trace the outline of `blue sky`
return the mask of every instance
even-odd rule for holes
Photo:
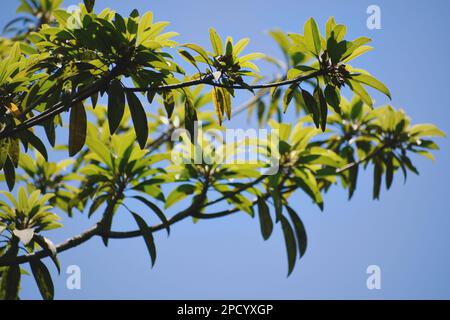
[[[251,219],[244,213],[219,220],[201,222],[195,225],[188,221],[177,224],[169,238],[163,233],[157,235],[158,261],[151,270],[143,239],[111,241],[109,248],[104,248],[100,239],[94,239],[82,246],[59,255],[64,270],[70,265],[79,265],[82,273],[82,290],[67,290],[66,285],[67,274],[54,275],[56,298],[63,299],[283,299],[352,298],[361,299],[450,298],[450,213],[448,199],[450,148],[448,139],[441,139],[436,163],[421,159],[416,160],[421,176],[410,175],[406,184],[398,176],[390,192],[382,192],[381,201],[371,201],[372,180],[370,170],[359,179],[359,187],[352,201],[348,202],[345,191],[335,188],[325,195],[325,209],[322,213],[301,195],[292,198],[291,204],[300,214],[306,226],[309,238],[309,249],[290,277],[286,277],[287,265],[282,234],[278,229],[267,243],[262,240],[257,219]],[[215,27],[220,34],[252,38],[249,50],[280,56],[277,47],[266,34],[267,30],[278,27],[286,31],[301,32],[304,22],[312,15],[322,27],[330,15],[348,26],[349,37],[370,36],[376,50],[356,61],[353,66],[365,68],[387,84],[393,95],[392,105],[406,110],[415,123],[429,122],[437,125],[446,132],[450,133],[448,85],[450,46],[447,40],[450,2],[433,0],[419,2],[403,1],[301,1],[297,0],[259,1],[248,0],[208,1],[147,1],[139,0],[117,1],[97,0],[96,10],[109,6],[124,14],[135,8],[153,11],[156,20],[171,20],[171,29],[181,33],[179,41],[208,45],[208,27]],[[72,220],[65,219],[65,230],[49,236],[57,242],[81,231],[95,222],[79,214]],[[381,266],[382,290],[367,290],[366,285],[366,267],[373,264]],[[382,30],[368,30],[366,26],[366,8],[373,3],[381,7]],[[14,16],[16,1],[6,1],[2,6],[0,17],[3,25]],[[23,281],[23,298],[39,298],[33,279],[29,278]],[[378,105],[388,103],[383,96],[374,93]],[[237,126],[245,126],[244,116],[233,122]],[[123,224],[116,227],[130,227],[129,222],[125,217]],[[79,1],[65,1],[66,7]]]

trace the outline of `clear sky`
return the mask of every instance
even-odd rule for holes
[[[406,185],[398,175],[390,192],[383,191],[380,201],[371,201],[372,171],[365,173],[359,181],[359,187],[352,201],[348,203],[345,191],[335,188],[325,195],[325,211],[321,212],[304,196],[292,197],[291,204],[301,215],[309,236],[309,249],[290,277],[286,278],[287,266],[283,237],[279,227],[267,243],[262,240],[257,219],[251,219],[243,213],[220,220],[204,221],[195,225],[188,221],[175,225],[169,238],[163,233],[156,235],[158,257],[155,267],[151,270],[143,239],[112,241],[107,249],[95,238],[83,246],[61,254],[60,259],[64,270],[70,265],[79,265],[82,273],[82,290],[67,290],[66,285],[67,274],[54,275],[57,299],[228,299],[302,299],[331,298],[335,299],[426,298],[450,298],[450,213],[448,199],[450,148],[448,139],[441,139],[436,163],[417,158],[420,177],[409,175]],[[317,1],[288,0],[268,1],[244,0],[213,1],[209,0],[182,1],[178,0],[152,1],[137,0],[119,1],[97,0],[96,10],[109,6],[126,15],[134,8],[153,11],[156,20],[172,21],[171,29],[181,33],[179,41],[208,45],[208,27],[214,27],[223,35],[229,34],[236,38],[251,37],[250,50],[281,56],[276,46],[265,32],[278,26],[286,31],[301,32],[304,22],[312,15],[322,28],[330,15],[348,26],[349,37],[370,36],[376,50],[356,61],[353,65],[365,68],[387,84],[393,94],[393,106],[404,108],[415,122],[432,122],[450,134],[448,85],[450,46],[448,42],[450,1],[367,1],[363,0]],[[49,236],[57,243],[95,223],[81,214],[71,220],[65,219],[64,232],[54,232]],[[366,8],[373,3],[381,7],[382,30],[368,30],[366,26]],[[373,264],[381,266],[382,290],[368,290],[366,286],[366,268]],[[16,1],[3,1],[0,16],[2,25],[14,17]],[[34,280],[27,277],[22,284],[23,298],[39,298]],[[126,218],[117,228],[135,227]],[[377,104],[388,103],[384,97],[375,93]],[[233,123],[239,126],[247,125],[243,117]],[[80,1],[65,1],[66,6]]]

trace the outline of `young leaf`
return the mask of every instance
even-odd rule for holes
[[[267,240],[270,236],[273,230],[273,224],[272,219],[270,215],[269,208],[266,203],[264,198],[258,197],[257,204],[258,206],[259,218],[261,230],[262,235],[264,240]]]
[[[314,19],[310,18],[305,24],[304,29],[304,39],[309,50],[313,53],[318,57],[321,51],[321,43],[320,34],[316,23]]]
[[[210,39],[215,55],[218,56],[219,56],[223,54],[223,45],[222,41],[220,37],[214,28],[211,28],[209,29]]]
[[[34,277],[39,289],[40,293],[44,300],[53,300],[54,296],[54,288],[52,279],[50,274],[46,266],[39,260],[30,260],[30,266]]]
[[[365,103],[370,107],[372,108],[373,107],[373,103],[371,98],[370,96],[364,88],[359,82],[348,79],[345,80],[345,81],[349,86],[353,92],[357,94],[362,100]]]
[[[69,156],[73,156],[79,152],[85,144],[87,128],[87,119],[86,112],[84,106],[81,101],[72,106],[70,113],[69,128],[69,141],[68,145],[69,151]]]
[[[136,95],[132,91],[127,91],[126,94],[127,99],[136,135],[140,148],[143,149],[145,148],[148,137],[148,126],[146,114],[144,109],[140,101]]]
[[[124,114],[125,102],[125,97],[123,88],[119,80],[113,80],[110,85],[108,89],[108,111],[107,109],[109,126],[111,135],[115,133],[115,132],[119,126],[121,121]]]
[[[288,276],[291,274],[294,268],[296,262],[297,250],[296,245],[296,241],[293,230],[287,219],[283,216],[281,216],[281,223],[285,241],[287,253],[288,263]]]
[[[132,212],[132,214],[140,230],[145,242],[151,258],[151,263],[153,268],[156,258],[156,249],[151,229],[148,226],[144,219],[143,219],[138,215],[137,214]]]
[[[186,184],[182,184],[184,185],[180,185],[173,190],[168,196],[166,200],[165,206],[166,210],[168,208],[177,202],[183,199],[194,192],[196,188],[192,185]]]
[[[360,74],[352,76],[352,79],[369,86],[385,94],[390,99],[391,99],[391,95],[389,89],[381,82],[372,76],[367,74]]]

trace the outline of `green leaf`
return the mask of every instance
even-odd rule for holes
[[[6,182],[9,190],[12,191],[13,187],[14,188],[16,176],[15,175],[15,171],[14,166],[12,162],[9,157],[8,155],[7,157],[3,168]]]
[[[141,102],[135,94],[131,91],[127,91],[126,94],[127,99],[132,119],[138,143],[141,149],[145,148],[148,137],[148,128],[147,117],[144,109]]]
[[[95,0],[83,0],[86,8],[87,12],[90,13],[92,12],[95,4]]]
[[[178,50],[179,54],[188,62],[194,66],[196,68],[198,68],[195,58],[187,51],[185,50]]]
[[[167,219],[164,214],[159,208],[159,207],[145,198],[141,196],[134,196],[133,198],[138,200],[140,201],[149,207],[159,218],[161,220],[167,231],[168,235],[170,234],[170,225]]]
[[[314,92],[314,97],[318,106],[319,106],[320,118],[320,126],[323,132],[326,128],[328,109],[327,103],[326,101],[322,90],[320,86],[316,86],[316,88]]]
[[[283,97],[283,110],[284,114],[286,112],[288,107],[298,88],[298,84],[296,83],[294,84],[289,86],[286,90]]]
[[[46,161],[48,161],[48,155],[45,146],[42,142],[32,131],[28,130],[25,130],[19,133],[21,140],[25,143],[30,144],[43,156]]]
[[[389,190],[392,184],[393,180],[394,172],[393,157],[391,153],[389,153],[386,157],[385,161],[386,167],[386,188]]]
[[[10,144],[10,138],[5,138],[0,140],[0,170],[2,169],[7,158],[9,150]]]
[[[223,43],[219,35],[214,28],[210,28],[209,30],[211,45],[212,43],[213,50],[216,56],[219,56],[223,54]]]
[[[69,128],[69,141],[68,145],[69,151],[69,156],[73,156],[79,152],[83,147],[85,143],[86,139],[87,125],[87,119],[86,112],[84,106],[82,102],[79,102],[72,106],[70,113]]]
[[[34,277],[40,292],[44,300],[53,300],[54,296],[54,288],[52,279],[50,274],[46,266],[39,260],[33,260],[29,262]]]
[[[287,253],[288,263],[288,276],[291,274],[294,268],[296,262],[297,250],[296,245],[296,241],[293,230],[287,219],[283,216],[281,216],[281,223],[284,236]]]
[[[17,138],[10,138],[10,143],[9,147],[8,152],[10,158],[13,163],[14,167],[17,168],[19,163],[20,149],[19,143],[19,139]]]
[[[373,108],[373,104],[372,100],[370,96],[364,88],[360,83],[349,79],[346,79],[345,82],[350,86],[351,90],[359,96],[365,104],[366,103],[369,107]]]
[[[380,190],[381,186],[382,177],[383,169],[380,161],[376,161],[374,164],[374,178],[373,195],[373,199],[379,199]]]
[[[426,136],[431,137],[435,136],[440,137],[446,137],[445,133],[437,128],[437,127],[431,124],[417,124],[419,125],[414,125],[409,131],[410,136],[419,137]]]
[[[0,287],[0,300],[17,300],[19,294],[21,274],[19,265],[15,265],[6,268],[2,270],[1,280]]]
[[[307,237],[306,230],[303,223],[298,215],[291,207],[287,206],[286,207],[286,208],[289,214],[291,220],[293,224],[297,240],[300,257],[301,257],[305,254],[307,247]]]
[[[321,51],[321,43],[320,34],[316,23],[314,19],[312,18],[311,18],[305,23],[304,28],[304,39],[308,49],[318,57]]]
[[[119,80],[113,80],[108,88],[108,119],[110,131],[111,136],[115,132],[119,126],[124,114],[125,102],[125,97],[123,88]]]
[[[269,208],[266,203],[264,198],[258,197],[257,203],[258,207],[260,226],[262,235],[264,240],[268,240],[273,230],[273,224],[272,219],[270,215]]]
[[[367,85],[385,94],[390,99],[392,99],[391,96],[389,89],[381,82],[372,76],[367,74],[360,74],[352,76],[352,80],[353,79],[359,82]]]
[[[191,141],[194,145],[195,141],[196,138],[195,133],[195,123],[196,123],[198,119],[196,110],[189,98],[186,98],[185,105],[185,129],[189,132]]]
[[[152,267],[153,267],[156,259],[156,249],[153,236],[151,230],[145,221],[145,220],[135,213],[131,212],[140,230],[145,242],[150,255]]]
[[[326,101],[334,110],[336,113],[341,114],[340,104],[341,96],[340,97],[339,89],[333,86],[329,85],[327,85],[324,92]]]
[[[180,201],[195,191],[195,187],[192,185],[186,184],[182,184],[175,188],[168,196],[166,200],[165,207],[166,209],[170,207],[177,202]]]
[[[317,128],[319,128],[320,124],[320,114],[319,112],[317,103],[315,98],[307,91],[302,89],[301,91],[304,102],[307,109],[308,113],[312,115],[313,120]]]
[[[190,49],[196,52],[202,57],[206,64],[207,63],[209,62],[209,58],[207,53],[206,50],[199,46],[199,45],[189,43],[187,44],[182,45],[182,47],[185,47]]]
[[[173,113],[175,104],[174,97],[173,93],[170,91],[166,92],[163,92],[162,97],[163,95],[163,101],[165,109],[167,113],[168,118],[172,118],[171,117]]]

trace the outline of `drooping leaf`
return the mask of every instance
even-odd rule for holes
[[[113,80],[108,88],[108,111],[107,109],[110,134],[113,135],[119,126],[124,114],[125,102],[125,96],[123,88],[119,80]]]
[[[267,240],[270,236],[273,230],[273,224],[272,219],[270,215],[269,208],[264,199],[260,197],[258,197],[257,203],[259,215],[260,226],[262,235],[264,240]]]
[[[196,141],[196,138],[195,125],[198,120],[197,116],[197,112],[194,106],[188,97],[185,102],[185,127],[188,132],[189,132],[191,141],[194,145]]]
[[[52,279],[50,274],[46,266],[39,260],[31,260],[30,265],[33,275],[42,297],[46,300],[53,300],[54,296],[54,287]]]
[[[130,110],[131,115],[137,140],[141,149],[145,148],[148,137],[148,126],[146,114],[141,102],[135,94],[131,91],[127,91],[126,94],[127,99]]]
[[[291,207],[287,206],[286,207],[286,208],[289,214],[289,216],[293,224],[297,240],[299,252],[300,257],[301,257],[305,254],[307,247],[307,237],[306,230],[303,223],[298,215]]]
[[[12,265],[14,266],[7,267],[2,270],[2,274],[0,286],[0,300],[17,300],[19,294],[21,274],[19,265]]]
[[[88,13],[92,12],[95,4],[95,0],[83,0],[87,11]]]
[[[284,236],[287,254],[288,262],[288,276],[291,274],[294,268],[296,261],[297,254],[296,241],[293,230],[287,219],[283,216],[281,216],[281,223]]]
[[[341,114],[340,103],[341,98],[337,88],[333,86],[329,85],[327,85],[324,92],[326,101],[334,110],[336,113]]]
[[[70,113],[69,130],[69,141],[68,145],[69,151],[69,156],[73,156],[79,152],[83,147],[85,143],[86,139],[87,127],[87,117],[85,109],[83,103],[79,102],[74,105],[71,109]]]
[[[320,116],[320,126],[323,132],[324,130],[325,132],[327,119],[328,109],[327,103],[326,101],[322,90],[320,86],[316,86],[316,88],[314,92],[314,97],[319,108]]]
[[[166,229],[168,234],[170,234],[170,225],[166,217],[159,207],[150,201],[145,198],[141,196],[135,196],[132,198],[134,198],[140,201],[150,208],[158,217],[162,222]]]
[[[174,96],[172,92],[170,91],[165,91],[167,92],[163,92],[163,100],[165,109],[167,113],[168,118],[172,118],[170,117],[172,116],[175,104]]]
[[[144,219],[135,213],[131,212],[140,230],[145,242],[150,255],[152,268],[153,267],[156,260],[156,249],[153,236],[151,230],[147,224]]]

